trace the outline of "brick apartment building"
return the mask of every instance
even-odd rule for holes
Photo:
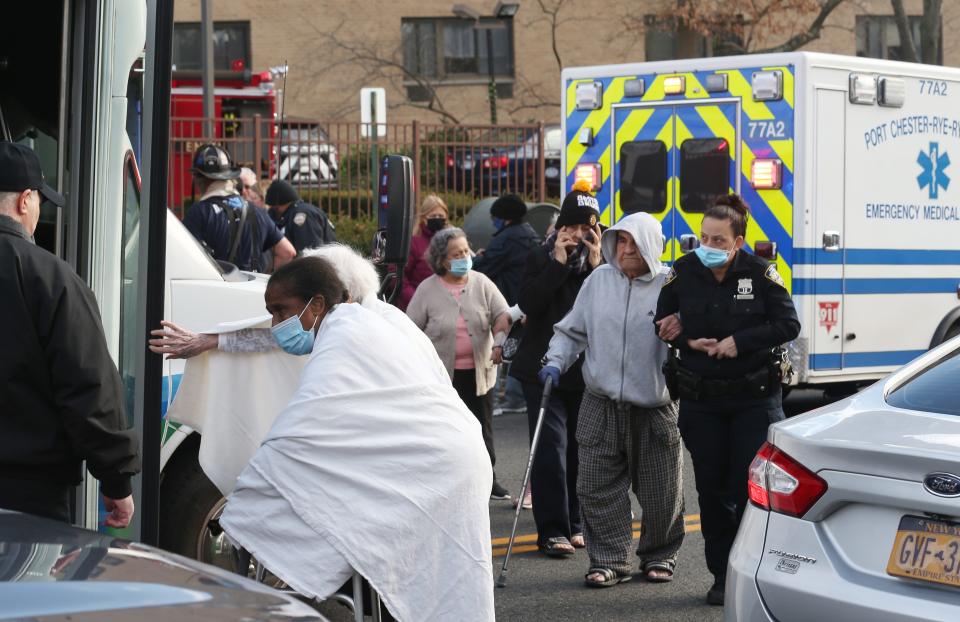
[[[213,0],[216,68],[229,69],[237,60],[257,72],[289,61],[286,110],[288,116],[321,120],[359,121],[359,88],[386,87],[389,122],[438,121],[489,123],[487,32],[475,29],[475,21],[454,15],[452,0],[338,0]],[[494,18],[492,0],[468,0],[465,5],[482,16],[478,24],[498,26],[490,32],[498,97],[498,122],[559,122],[560,67],[640,61],[710,54],[714,43],[699,36],[649,26],[673,0],[522,0],[514,18]],[[899,39],[889,0],[848,0],[832,13],[820,38],[802,49],[832,53],[897,58]],[[199,0],[176,0],[174,62],[179,69],[199,69]],[[960,40],[953,35],[960,23],[960,2],[944,2],[942,64],[960,66]],[[923,0],[906,0],[907,15],[920,16]],[[781,43],[788,35],[758,41],[754,49]],[[919,30],[919,17],[912,17],[914,29]],[[559,6],[555,18],[549,12]]]

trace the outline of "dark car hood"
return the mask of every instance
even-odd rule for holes
[[[267,587],[214,567],[148,546],[32,516],[0,510],[0,620],[27,618],[37,620],[69,619],[75,622],[90,620],[135,620],[139,621],[182,619],[225,620],[325,620],[307,605]]]

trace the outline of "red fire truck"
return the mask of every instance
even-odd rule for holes
[[[267,71],[255,73],[246,69],[238,71],[216,71],[214,77],[214,100],[213,139],[229,151],[239,166],[245,166],[260,172],[263,179],[269,176],[275,161],[273,155],[277,132],[276,117],[279,93],[274,87],[274,73]],[[171,206],[183,206],[183,200],[192,195],[192,179],[189,171],[193,154],[199,145],[210,140],[204,126],[201,76],[199,71],[174,71],[171,92],[171,140],[168,200]]]

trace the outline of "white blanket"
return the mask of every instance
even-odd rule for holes
[[[491,470],[478,423],[445,378],[437,373],[435,352],[431,358],[411,337],[360,305],[339,305],[324,319],[295,393],[238,481],[220,521],[229,536],[263,562],[271,571],[303,594],[326,597],[341,585],[352,567],[369,580],[398,620],[494,620],[492,570],[488,510]]]

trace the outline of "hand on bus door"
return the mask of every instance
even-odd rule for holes
[[[149,347],[152,352],[159,354],[164,354],[171,359],[184,359],[193,357],[206,351],[216,349],[218,345],[217,335],[195,333],[165,320],[161,322],[161,328],[151,331],[151,335],[155,338],[149,340]]]
[[[133,517],[135,509],[132,495],[120,499],[112,499],[103,495],[104,506],[108,513],[104,524],[109,527],[116,528],[124,528],[128,526]]]

